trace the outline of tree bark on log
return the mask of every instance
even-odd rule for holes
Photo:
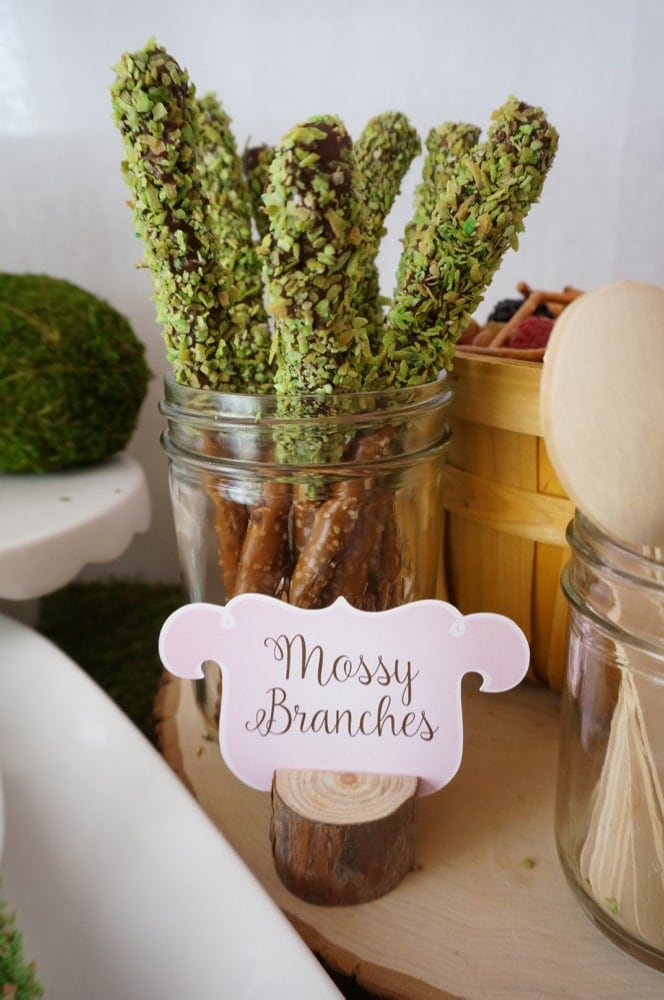
[[[320,905],[334,906],[355,904],[379,898],[393,889],[414,866],[417,810],[417,781],[415,777],[295,770],[276,771],[272,787],[271,840],[275,868],[283,884],[300,899]]]

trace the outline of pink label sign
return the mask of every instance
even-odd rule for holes
[[[385,612],[356,611],[342,598],[324,610],[304,610],[264,595],[246,594],[232,599],[225,607],[197,602],[180,608],[167,619],[160,634],[160,655],[166,669],[180,678],[201,678],[204,661],[215,661],[221,668],[223,689],[220,724],[220,748],[227,765],[246,785],[269,791],[276,769],[300,769],[411,775],[419,777],[419,794],[432,793],[450,781],[460,766],[463,743],[460,680],[471,671],[482,676],[481,691],[502,692],[515,686],[525,677],[530,653],[523,632],[507,617],[485,612],[463,617],[452,605],[436,600],[417,601]]]

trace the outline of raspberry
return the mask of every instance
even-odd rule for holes
[[[510,339],[509,346],[513,348],[542,348],[546,347],[554,323],[553,319],[543,316],[531,315],[522,322]]]

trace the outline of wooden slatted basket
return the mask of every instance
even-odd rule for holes
[[[574,511],[549,462],[540,427],[539,396],[542,363],[458,351],[452,374],[454,397],[450,409],[451,441],[448,447],[443,499],[446,515],[444,547],[444,586],[446,597],[464,613],[489,611],[507,615],[522,628],[531,646],[530,678],[547,684],[556,691],[562,687],[567,635],[567,606],[559,586],[560,570],[570,556],[564,534]]]

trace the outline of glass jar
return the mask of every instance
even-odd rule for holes
[[[578,511],[567,533],[573,557],[562,573],[562,585],[570,607],[567,677],[563,692],[555,825],[557,848],[565,875],[578,901],[594,923],[621,948],[650,965],[664,970],[664,552],[660,549],[632,548],[605,535]]]
[[[438,595],[443,526],[442,483],[445,447],[449,438],[446,410],[452,394],[445,374],[436,382],[417,387],[371,392],[292,397],[245,395],[188,388],[167,377],[161,410],[168,422],[161,442],[168,456],[170,491],[181,568],[188,600],[222,604],[235,595],[246,592],[270,594],[305,608],[325,607],[341,595],[352,605],[365,610],[379,610]],[[218,710],[218,697],[207,681],[197,682],[199,699],[210,718]]]

